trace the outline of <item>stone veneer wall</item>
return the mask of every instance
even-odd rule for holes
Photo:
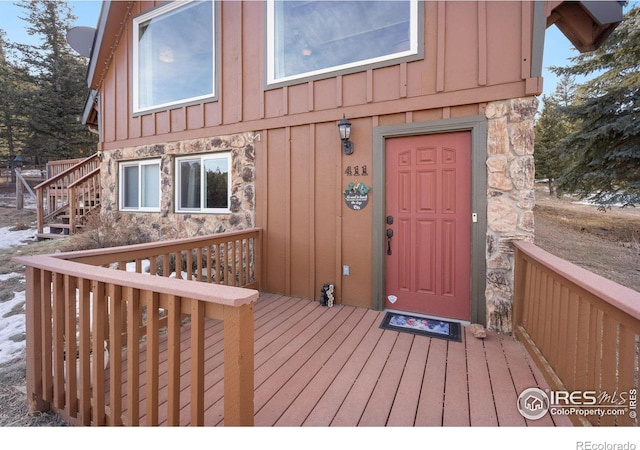
[[[255,225],[255,151],[251,133],[199,139],[169,143],[118,149],[104,152],[101,168],[102,204],[101,212],[114,218],[124,226],[135,225],[145,234],[140,240],[149,241],[179,238],[250,228]],[[227,214],[174,213],[175,195],[174,185],[175,157],[191,154],[207,154],[217,152],[231,152],[231,164],[232,180],[230,209],[231,213]],[[125,161],[139,160],[160,157],[161,196],[160,213],[118,211],[118,179],[119,163]]]
[[[512,332],[512,315],[514,268],[514,250],[512,242],[516,240],[534,241],[534,217],[533,210],[535,203],[534,179],[535,175],[533,154],[534,150],[534,117],[539,103],[535,96],[491,103],[486,106],[485,113],[488,120],[487,169],[488,180],[487,193],[488,204],[487,217],[488,222],[486,251],[487,255],[487,282],[485,295],[487,304],[487,328],[502,332]]]

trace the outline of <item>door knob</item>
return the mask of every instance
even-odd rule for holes
[[[391,245],[391,240],[393,236],[393,231],[392,229],[388,229],[386,230],[387,244],[387,255],[391,255],[392,254]]]

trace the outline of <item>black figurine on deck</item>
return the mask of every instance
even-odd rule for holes
[[[321,292],[322,296],[320,302],[322,306],[332,307],[334,302],[334,297],[333,293],[335,288],[333,284],[324,283]]]

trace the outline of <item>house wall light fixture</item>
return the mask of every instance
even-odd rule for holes
[[[341,142],[342,140],[342,147],[343,153],[347,155],[351,155],[354,150],[353,143],[349,140],[351,132],[351,124],[343,114],[343,117],[338,124],[338,126]]]

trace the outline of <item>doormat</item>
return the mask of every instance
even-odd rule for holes
[[[449,340],[459,342],[461,342],[461,331],[459,323],[413,316],[406,314],[387,312],[379,328],[402,332],[406,332],[418,335]]]

